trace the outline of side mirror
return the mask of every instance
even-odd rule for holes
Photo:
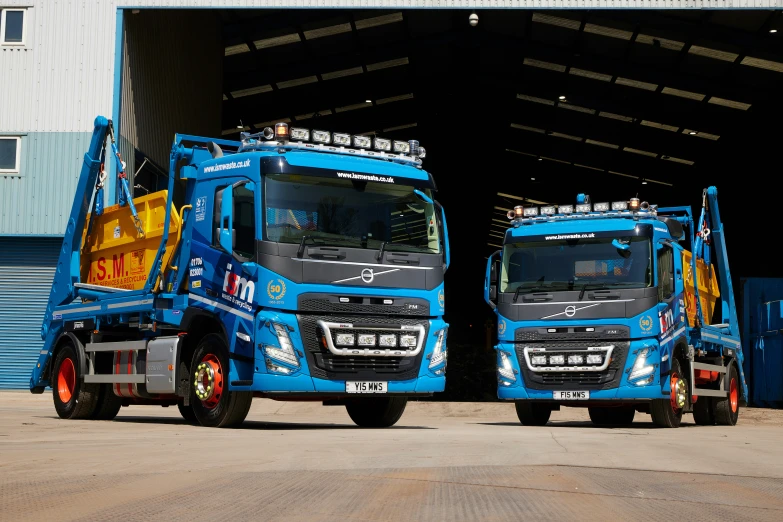
[[[484,294],[485,300],[490,307],[494,310],[497,308],[497,292],[498,270],[499,266],[498,259],[501,251],[499,250],[488,257],[485,277]]]
[[[444,272],[447,270],[450,264],[450,251],[448,233],[448,229],[446,220],[445,211],[442,206],[437,202],[435,202],[435,206],[440,210],[442,226],[443,230],[442,239],[444,247]]]
[[[233,232],[232,228],[233,220],[233,186],[228,186],[222,191],[221,214],[219,228],[219,244],[229,254],[233,254]]]

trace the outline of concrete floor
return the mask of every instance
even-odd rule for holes
[[[384,430],[364,430],[354,427],[343,408],[306,403],[285,403],[256,399],[247,421],[239,430],[208,429],[183,424],[176,409],[145,406],[124,408],[114,422],[58,420],[49,395],[35,396],[21,392],[4,392],[0,394],[0,520],[205,520],[366,521],[395,520],[668,520],[783,520],[783,411],[743,410],[737,427],[696,427],[688,414],[681,430],[654,429],[647,415],[640,414],[632,427],[617,429],[593,428],[584,410],[563,408],[546,427],[521,427],[510,403],[411,403],[397,427]]]

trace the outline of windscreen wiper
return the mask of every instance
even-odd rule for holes
[[[383,256],[385,247],[387,243],[386,241],[383,241],[381,244],[379,251],[377,255],[377,259],[380,263],[382,260]]]
[[[297,253],[297,258],[301,258],[304,252],[305,244],[307,240],[312,239],[312,235],[303,235],[301,238],[300,244]]]
[[[515,304],[517,301],[519,296],[524,289],[524,294],[547,290],[548,288],[543,285],[538,285],[526,288],[520,285],[517,288],[514,294],[513,301]]]
[[[598,289],[607,288],[607,284],[605,283],[586,283],[582,286],[578,299],[581,301],[587,288],[592,285],[596,285],[594,286],[596,287],[592,289]]]
[[[305,245],[307,241],[312,241],[314,244],[317,240],[322,246],[340,246],[346,243],[356,243],[357,240],[345,238],[326,238],[310,235],[303,235],[301,239],[298,251],[296,256],[301,258],[304,252]]]

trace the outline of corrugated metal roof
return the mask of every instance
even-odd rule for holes
[[[28,388],[30,376],[43,344],[40,334],[42,320],[49,294],[62,239],[0,238],[0,388]]]

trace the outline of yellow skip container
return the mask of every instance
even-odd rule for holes
[[[85,240],[86,228],[82,236],[81,274],[81,283],[132,290],[143,288],[145,284],[163,235],[165,220],[165,210],[168,192],[164,190],[133,199],[145,235],[140,238],[134,223],[130,207],[116,205],[105,208],[103,214],[94,220],[91,237]],[[181,224],[181,218],[172,205],[171,214],[171,222],[166,251],[163,256],[163,268],[167,267],[179,237]]]
[[[720,294],[716,272],[712,264],[709,271],[706,263],[700,259],[696,259],[697,282],[702,311],[706,325],[712,324],[712,319],[716,302]],[[685,275],[684,279],[685,301],[689,326],[694,326],[697,312],[695,296],[693,289],[693,278],[691,266],[692,253],[686,250],[682,251],[682,259],[683,271]]]

